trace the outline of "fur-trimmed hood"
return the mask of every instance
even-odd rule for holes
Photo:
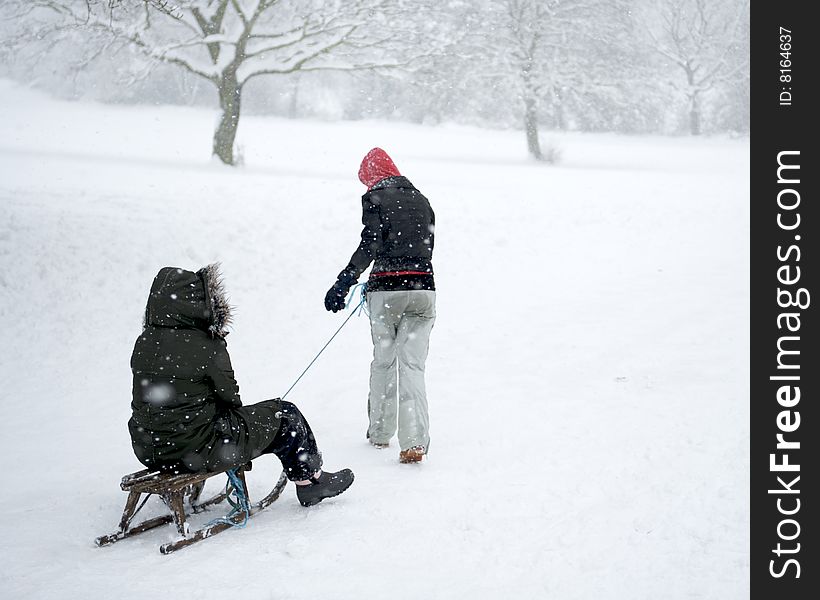
[[[231,307],[225,293],[222,276],[217,262],[194,272],[174,267],[165,267],[160,270],[154,279],[145,312],[144,327],[151,326],[182,328],[196,328],[207,332],[213,337],[225,337],[232,320]]]

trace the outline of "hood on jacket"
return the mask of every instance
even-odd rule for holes
[[[361,163],[358,173],[359,180],[370,189],[380,181],[387,178],[401,175],[394,163],[387,153],[380,148],[377,147],[372,149],[366,154]]]
[[[174,267],[163,267],[154,278],[145,311],[144,326],[179,327],[196,328],[207,332],[213,337],[225,337],[232,319],[231,307],[225,294],[221,273],[218,264],[210,264],[196,272]]]

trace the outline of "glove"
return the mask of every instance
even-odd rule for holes
[[[337,282],[328,291],[325,297],[324,303],[326,310],[331,311],[335,313],[344,309],[345,307],[345,301],[347,294],[349,288],[344,286]]]
[[[327,293],[325,299],[325,307],[327,311],[337,312],[345,309],[345,300],[349,290],[356,282],[358,278],[350,273],[348,267],[338,275],[337,280]]]

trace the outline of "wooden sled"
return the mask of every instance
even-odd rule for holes
[[[224,491],[204,501],[200,500],[206,479],[226,473],[222,472],[170,475],[146,469],[122,477],[121,489],[129,493],[117,532],[96,538],[95,543],[99,546],[105,546],[172,522],[181,536],[179,540],[161,545],[159,553],[168,554],[231,528],[232,524],[228,522],[215,522],[191,533],[186,518],[187,514],[202,512],[206,507],[218,504],[227,498]],[[132,526],[131,522],[152,494],[160,496],[172,513],[152,518]],[[288,482],[284,470],[272,491],[258,502],[251,502],[248,518],[271,505],[280,495]],[[237,468],[237,474],[246,490],[245,471],[250,470],[252,464]],[[229,519],[235,524],[240,524],[247,518],[243,509]],[[186,495],[190,512],[186,514]],[[147,495],[140,505],[140,500],[143,494]]]

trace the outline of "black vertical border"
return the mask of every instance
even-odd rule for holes
[[[820,340],[814,304],[820,302],[820,291],[816,284],[820,267],[817,251],[820,223],[818,214],[816,144],[820,143],[816,117],[820,104],[811,89],[817,89],[820,31],[808,15],[812,2],[758,0],[751,8],[752,135],[751,148],[751,299],[751,393],[750,556],[751,598],[797,600],[820,598],[817,521],[817,497],[808,490],[818,489],[817,472],[818,403],[820,398],[817,382],[820,365],[815,357]],[[785,408],[778,403],[777,391],[785,382],[771,380],[772,375],[799,375],[800,399],[789,419],[800,413],[800,426],[794,433],[784,433],[785,439],[801,442],[799,450],[788,450],[790,464],[800,464],[800,472],[771,472],[770,455],[777,452],[778,416]],[[799,342],[790,341],[791,347],[799,349],[799,370],[778,370],[778,339],[785,335],[799,335]],[[781,308],[778,304],[778,288],[796,290],[803,287],[814,295],[807,309]],[[800,170],[783,171],[784,178],[799,177],[799,184],[778,184],[778,152],[799,151],[799,156],[789,155],[788,162],[800,164]],[[782,81],[781,27],[790,30],[791,81]],[[778,192],[790,187],[800,194],[800,205],[788,212],[778,206]],[[790,332],[778,327],[779,313],[800,311],[800,333]],[[800,535],[793,540],[780,540],[777,524],[791,517],[799,523]],[[782,488],[777,476],[790,483],[799,474],[799,494],[772,494],[769,490]],[[790,263],[790,271],[780,272],[793,278],[800,267],[800,281],[787,287],[778,282],[778,268]],[[793,223],[797,212],[800,216],[800,226],[790,232],[778,227],[778,212],[786,223]],[[800,578],[793,563],[779,579],[770,571],[781,572],[787,558],[794,558],[800,563]],[[781,514],[776,503],[779,497],[785,510],[793,509],[800,499],[800,510],[791,516]],[[795,250],[785,262],[779,259],[792,244],[800,247],[800,261]],[[780,531],[790,537],[797,531],[793,523],[784,523]],[[782,548],[800,550],[793,554],[775,554],[779,542]],[[796,196],[789,192],[784,196],[788,203],[794,203]],[[781,92],[791,93],[791,105],[780,105],[789,98]]]

